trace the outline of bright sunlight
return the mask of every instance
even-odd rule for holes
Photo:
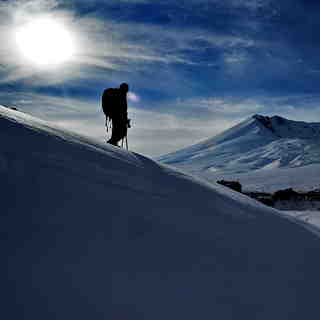
[[[33,63],[39,66],[46,67],[56,66],[57,65],[67,61],[74,55],[74,41],[71,34],[65,26],[52,18],[39,18],[28,23],[17,30],[15,35],[16,37],[16,42],[23,56]]]

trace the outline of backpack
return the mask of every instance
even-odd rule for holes
[[[102,96],[102,108],[104,113],[107,118],[111,118],[112,119],[116,110],[117,105],[118,101],[118,94],[117,89],[113,88],[107,88],[109,89],[105,89]]]

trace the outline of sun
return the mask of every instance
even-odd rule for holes
[[[36,65],[47,67],[59,65],[71,59],[74,54],[75,49],[74,46],[74,41],[71,34],[65,26],[54,19],[45,17],[47,18],[39,18],[24,25],[17,30],[15,34],[15,39],[19,49],[24,57],[31,62]]]

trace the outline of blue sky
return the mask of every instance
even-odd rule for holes
[[[277,114],[291,119],[320,122],[320,95],[318,91],[320,76],[320,32],[320,5],[319,1],[285,0],[186,0],[182,1],[156,0],[112,0],[106,1],[86,0],[37,0],[17,1],[0,1],[0,104],[17,106],[21,110],[101,140],[106,138],[103,115],[100,108],[100,96],[104,88],[117,86],[122,82],[128,82],[132,91],[129,103],[129,114],[133,122],[133,127],[129,133],[129,143],[132,150],[151,156],[161,155],[210,137],[256,113],[271,115]],[[71,37],[74,51],[71,57],[63,63],[55,65],[40,66],[24,57],[15,40],[16,31],[40,17],[48,17],[62,25]]]

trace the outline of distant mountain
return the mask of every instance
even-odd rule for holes
[[[310,123],[288,120],[278,116],[269,117],[260,115],[255,115],[219,135],[205,141],[179,151],[163,156],[158,159],[162,162],[197,173],[202,172],[245,173],[254,170],[273,168],[281,168],[298,167],[320,163],[320,123]]]
[[[259,115],[255,115],[214,137],[194,145],[158,158],[160,162],[174,166],[190,173],[198,175],[210,181],[215,181],[222,178],[239,180],[247,190],[273,191],[279,188],[293,187],[297,189],[308,190],[320,186],[320,123],[311,123],[290,120],[277,116],[270,117]]]

